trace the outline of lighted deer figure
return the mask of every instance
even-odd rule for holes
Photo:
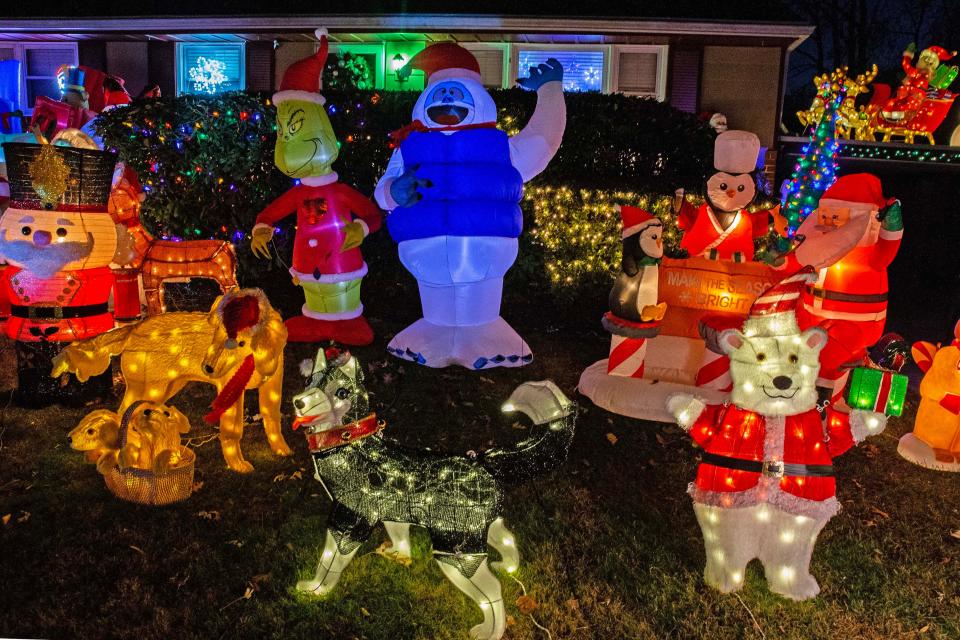
[[[143,194],[135,174],[127,167],[111,194],[108,209],[116,222],[125,226],[134,239],[135,257],[125,270],[131,281],[136,282],[136,275],[142,276],[144,292],[147,304],[147,315],[156,315],[165,311],[163,287],[165,282],[187,281],[191,278],[207,278],[217,282],[222,294],[239,287],[235,276],[237,261],[234,247],[229,241],[211,239],[182,241],[160,240],[153,237],[141,223],[140,212]],[[139,290],[135,287],[120,294],[135,297],[134,304],[139,305]]]
[[[875,63],[870,69],[852,78],[847,75],[849,70],[847,66],[837,68],[833,72],[815,76],[813,82],[818,91],[828,84],[837,89],[841,86],[846,88],[845,97],[837,110],[836,137],[842,139],[873,140],[872,136],[867,126],[870,120],[869,115],[857,109],[855,102],[858,95],[865,92],[878,73]],[[816,126],[822,118],[825,106],[822,97],[818,94],[807,110],[798,112],[797,117],[803,126]]]

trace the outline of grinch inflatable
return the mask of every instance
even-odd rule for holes
[[[256,218],[251,247],[254,255],[270,258],[269,245],[274,233],[273,225],[293,212],[298,213],[291,271],[294,283],[304,289],[305,301],[301,315],[287,319],[288,341],[313,342],[332,340],[351,345],[366,345],[373,341],[373,332],[363,315],[363,306],[360,300],[360,283],[368,269],[359,248],[365,236],[381,227],[379,209],[366,197],[340,181],[331,166],[338,156],[338,143],[324,107],[325,99],[320,93],[320,78],[327,56],[328,44],[325,30],[317,30],[320,46],[316,54],[292,64],[285,73],[279,91],[272,96],[277,109],[277,139],[275,149],[275,165],[298,183],[262,210]]]

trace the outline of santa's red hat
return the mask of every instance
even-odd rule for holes
[[[829,204],[835,207],[846,207],[854,210],[861,209],[879,210],[887,205],[888,201],[883,195],[881,182],[876,175],[865,173],[843,175],[829,188],[825,191],[820,200],[820,205]]]
[[[327,30],[322,28],[314,31],[321,42],[318,51],[313,55],[291,64],[285,71],[278,91],[273,94],[272,101],[276,106],[287,100],[297,100],[316,103],[321,105],[325,104],[325,99],[320,93],[322,86],[321,76],[328,56],[328,47]]]
[[[621,216],[623,230],[622,235],[623,239],[639,233],[653,224],[662,225],[661,221],[646,210],[637,207],[629,206],[619,206],[619,212]]]
[[[934,45],[927,48],[926,51],[929,51],[937,55],[938,59],[942,62],[950,59],[957,55],[957,51],[948,51],[942,47]]]
[[[744,333],[748,336],[763,336],[767,337],[799,333],[795,312],[801,296],[805,287],[816,282],[819,276],[813,267],[805,267],[804,269],[772,286],[758,296],[751,307],[748,317],[744,324]]]
[[[229,338],[227,348],[235,347],[236,338],[239,332],[254,326],[260,321],[260,301],[256,295],[239,295],[232,298],[223,305],[220,313],[222,322]]]
[[[458,44],[450,42],[441,42],[429,46],[417,53],[404,67],[425,72],[427,84],[447,78],[469,78],[481,83],[481,77],[479,63],[471,52]]]

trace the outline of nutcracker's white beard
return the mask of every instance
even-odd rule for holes
[[[22,268],[42,278],[49,278],[59,271],[68,263],[81,260],[91,254],[94,244],[94,238],[92,233],[87,232],[87,239],[86,243],[72,242],[54,242],[46,246],[38,246],[30,241],[8,241],[6,237],[6,228],[0,232],[0,253],[9,263]]]

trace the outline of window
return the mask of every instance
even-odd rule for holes
[[[0,46],[0,60],[16,59],[20,61],[19,100],[18,108],[29,114],[38,96],[46,96],[58,100],[61,94],[57,79],[57,70],[61,65],[78,65],[77,48],[76,43],[17,43],[3,42]]]
[[[548,47],[528,48],[518,48],[517,77],[526,77],[529,68],[544,63],[550,58],[556,58],[562,65],[564,70],[563,79],[563,87],[565,91],[575,92],[592,91],[604,91],[606,76],[605,72],[606,48],[558,48]]]
[[[666,97],[666,71],[667,47],[656,45],[635,45],[633,46],[618,46],[614,48],[614,77],[612,85],[615,91],[637,96],[650,96],[662,101]]]
[[[244,43],[177,43],[177,94],[216,94],[228,91],[239,91],[245,89],[245,54]]]
[[[507,86],[506,77],[506,71],[508,67],[509,58],[508,54],[509,44],[463,43],[459,44],[469,50],[475,57],[479,64],[482,82],[485,87],[494,88],[502,88]]]

